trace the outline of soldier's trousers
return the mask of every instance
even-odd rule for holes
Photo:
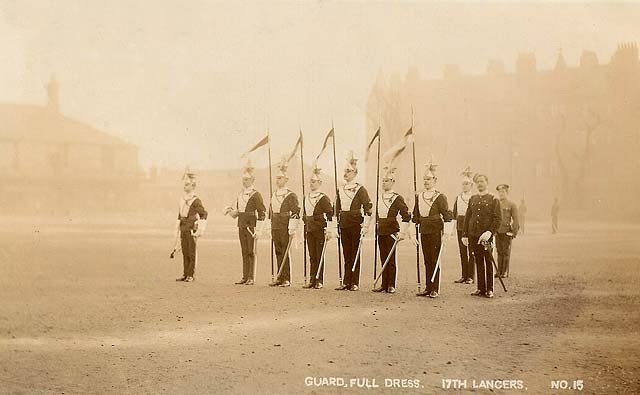
[[[180,231],[182,253],[183,255],[183,276],[194,276],[196,261],[196,243],[192,235],[190,230]]]
[[[421,234],[421,241],[424,259],[425,263],[426,279],[425,278],[426,291],[430,292],[432,291],[439,292],[440,280],[440,269],[438,269],[433,282],[432,283],[431,279],[436,268],[436,263],[441,248],[442,236],[440,232],[433,234]]]
[[[312,232],[307,232],[307,244],[310,261],[310,284],[314,285],[317,283],[323,283],[324,273],[325,269],[323,264],[320,268],[320,259],[325,240],[325,236],[324,231],[316,231]],[[316,274],[318,274],[318,278],[316,281]]]
[[[243,273],[242,280],[254,280],[254,266],[255,258],[254,243],[254,239],[251,232],[255,232],[255,228],[239,227],[239,238],[241,247],[242,257],[242,261]]]
[[[498,260],[498,275],[508,276],[512,241],[512,237],[509,236],[505,233],[498,233],[496,236],[496,245]]]
[[[469,237],[469,246],[472,250],[474,257],[476,267],[477,279],[477,287],[481,292],[494,291],[493,265],[487,255],[492,254],[492,251],[485,251],[483,244],[478,244],[479,238],[477,237]]]
[[[280,276],[275,280],[278,282],[290,281],[290,261],[289,256],[283,256],[286,250],[289,242],[288,228],[283,229],[272,229],[272,238],[276,255],[277,261],[277,270],[280,271],[281,266],[285,265],[282,269]]]
[[[341,242],[343,250],[344,264],[344,268],[345,270],[343,283],[348,286],[355,285],[359,286],[360,268],[360,262],[361,258],[359,256],[354,268],[354,262],[359,244],[361,231],[361,226],[353,226],[340,229],[341,235]]]
[[[473,255],[470,248],[464,245],[462,241],[463,232],[458,229],[457,235],[458,244],[461,263],[461,277],[464,279],[469,279],[473,280],[475,276],[475,268]]]
[[[396,250],[391,255],[391,256],[382,274],[382,282],[381,286],[384,290],[390,287],[396,287],[396,275],[397,271],[396,262]],[[379,247],[381,264],[384,264],[384,262],[388,257],[395,240],[391,235],[378,235],[378,245]]]

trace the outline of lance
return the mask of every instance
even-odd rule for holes
[[[319,278],[320,271],[323,270],[324,272],[324,259],[325,255],[326,247],[328,243],[328,240],[325,239],[323,246],[317,271],[315,277],[316,280],[320,279]]]
[[[375,218],[374,241],[374,269],[373,274],[375,280],[376,277],[377,266],[378,256],[378,227],[379,205],[379,183],[380,167],[380,163],[381,127],[379,126],[378,130],[377,153],[377,161],[376,184],[375,211]]]
[[[412,142],[412,150],[413,172],[414,199],[414,213],[418,213],[418,198],[417,185],[416,162],[416,158],[415,137],[413,129],[414,125],[413,116],[413,106],[411,109],[411,128],[413,137]],[[417,221],[415,225],[416,233],[416,240],[418,241],[416,244],[416,260],[417,282],[417,288],[419,293],[421,290],[420,265],[420,231],[419,224]]]
[[[269,217],[273,216],[272,215],[272,200],[273,196],[272,175],[272,163],[271,154],[270,137],[269,132],[267,132],[268,140],[268,155],[269,177]],[[271,240],[271,270],[272,282],[275,282],[274,275],[274,242],[272,237]]]
[[[339,279],[339,283],[341,287],[343,285],[342,270],[342,263],[341,242],[340,219],[340,212],[341,208],[339,190],[338,191],[337,170],[336,150],[335,137],[335,130],[333,126],[333,120],[332,122],[332,145],[333,153],[334,175],[334,181],[336,198],[335,202],[337,227],[337,241],[338,259]]]
[[[482,242],[482,243],[485,253],[484,252],[485,258],[489,259],[493,266],[496,272],[497,273],[498,273],[498,269],[494,259],[493,256],[492,250],[492,246],[491,242],[487,241],[486,242]],[[501,284],[504,291],[504,292],[508,292],[504,282],[501,276],[498,276],[499,281]]]
[[[392,256],[392,254],[394,254],[396,249],[399,242],[399,238],[392,235],[391,235],[395,240],[390,251],[385,260],[381,268],[381,270],[379,274],[375,279],[374,284],[374,289],[377,284],[380,278],[383,274]]]
[[[303,139],[301,130],[300,126],[300,137],[299,135],[300,143],[301,172],[302,186],[302,195],[303,231],[303,253],[304,275],[304,285],[307,286],[307,243],[306,224],[304,220],[306,219],[306,206],[305,201],[306,197],[305,190],[304,160],[303,151]]]

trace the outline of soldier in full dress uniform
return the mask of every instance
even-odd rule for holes
[[[320,269],[322,251],[326,242],[335,236],[336,232],[336,226],[335,221],[332,221],[333,213],[332,203],[327,195],[319,191],[322,184],[321,169],[314,164],[310,181],[310,186],[311,192],[307,194],[304,201],[306,218],[305,216],[304,220],[310,263],[310,282],[303,287],[310,289],[312,288],[319,289],[323,288],[325,266],[323,261]]]
[[[386,260],[390,253],[395,240],[394,235],[399,241],[408,237],[409,223],[411,219],[407,204],[402,196],[393,190],[395,182],[395,173],[396,169],[388,165],[383,168],[382,188],[384,192],[379,196],[378,231],[378,246],[382,263]],[[380,287],[374,289],[373,292],[379,292],[396,293],[396,287],[397,271],[396,262],[397,248],[390,257],[386,267],[382,273],[382,283]],[[402,220],[402,227],[397,220],[398,214]]]
[[[176,235],[174,251],[178,250],[178,239],[180,241],[183,257],[183,275],[175,280],[178,281],[190,282],[194,281],[194,275],[196,267],[197,255],[197,240],[206,230],[208,214],[199,198],[195,195],[196,181],[196,175],[188,170],[183,175],[184,187],[183,185],[184,194],[180,200],[179,205],[179,209],[176,224]]]
[[[452,212],[449,210],[446,196],[435,189],[437,181],[436,170],[437,166],[431,162],[426,167],[426,171],[423,178],[425,189],[418,194],[417,204],[414,208],[413,218],[414,222],[419,224],[422,248],[425,262],[426,274],[425,285],[425,290],[417,294],[419,296],[428,296],[431,298],[437,298],[439,294],[440,278],[440,268],[438,268],[433,283],[431,279],[436,268],[436,265],[442,244],[443,231],[446,238],[452,232]]]
[[[462,171],[462,192],[456,198],[453,208],[453,217],[456,222],[457,237],[461,264],[461,277],[453,283],[461,283],[472,284],[474,280],[475,270],[473,256],[470,249],[466,247],[462,241],[463,234],[464,220],[469,201],[472,195],[473,182],[472,177],[472,172],[469,165]]]
[[[279,275],[269,286],[287,287],[291,285],[290,280],[291,267],[289,253],[285,254],[290,242],[291,242],[297,228],[300,216],[300,208],[297,195],[287,187],[288,177],[287,171],[288,167],[288,163],[287,158],[283,158],[278,165],[278,171],[276,177],[276,189],[272,197],[270,210],[271,228],[271,234],[275,250]]]
[[[495,275],[503,278],[508,277],[512,240],[517,236],[519,229],[519,215],[517,205],[508,199],[509,185],[505,184],[500,184],[495,188],[498,192],[501,211],[501,223],[496,236],[496,246],[498,258],[498,271]]]
[[[357,163],[354,153],[350,151],[347,156],[343,177],[345,182],[339,189],[339,199],[337,203],[337,209],[339,213],[339,223],[345,270],[343,284],[335,290],[346,290],[357,291],[359,287],[360,267],[360,255],[356,261],[357,251],[362,237],[367,234],[371,219],[372,203],[365,187],[355,181],[358,172]]]
[[[501,218],[500,205],[498,199],[488,192],[487,188],[488,184],[488,177],[478,173],[474,178],[478,192],[479,193],[472,196],[465,216],[464,227],[463,243],[471,249],[475,259],[478,289],[471,295],[478,296],[485,296],[489,298],[494,298],[493,287],[493,267],[488,254],[492,254],[490,244],[500,225]],[[488,250],[484,249],[486,244]]]
[[[230,206],[225,208],[224,214],[229,215],[233,218],[237,218],[237,223],[243,263],[243,275],[241,280],[235,283],[238,285],[253,285],[255,278],[255,267],[256,251],[254,251],[255,245],[255,239],[259,233],[256,229],[259,220],[264,228],[264,224],[266,209],[261,194],[254,188],[255,177],[253,173],[254,168],[248,160],[243,169],[242,181],[243,187],[236,200],[234,207]]]

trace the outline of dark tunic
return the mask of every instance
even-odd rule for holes
[[[340,193],[340,198],[337,203],[338,208],[337,210],[340,214],[340,220],[339,224],[341,229],[356,226],[358,226],[363,223],[363,213],[367,216],[371,216],[372,208],[373,205],[366,189],[364,186],[359,185],[355,193],[352,190],[346,189],[346,186],[342,186]],[[352,197],[351,203],[347,205],[346,197]]]
[[[305,201],[305,209],[308,207],[313,207],[313,213],[305,212],[306,216],[304,220],[307,232],[311,232],[324,231],[327,225],[327,221],[331,221],[333,216],[333,208],[330,199],[325,194],[320,192],[316,196],[313,192],[308,194]]]
[[[378,219],[378,235],[390,235],[398,232],[400,229],[397,217],[399,215],[401,216],[402,222],[409,222],[411,219],[411,215],[409,214],[408,207],[403,197],[396,193],[394,191],[392,196],[385,198],[383,193],[380,199],[379,210],[382,215]]]
[[[436,191],[437,195],[431,198],[431,200],[426,198],[424,192],[418,193],[418,199],[423,199],[419,204],[415,205],[413,215],[413,223],[420,223],[420,234],[438,234],[442,232],[444,226],[444,222],[450,222],[454,216],[448,208],[448,204],[446,196]],[[430,207],[430,208],[428,213],[420,213],[420,207]]]
[[[476,194],[471,197],[465,218],[463,232],[465,237],[478,237],[488,230],[493,234],[497,233],[501,222],[501,213],[499,200],[491,194],[482,195]]]
[[[195,227],[195,223],[198,215],[202,219],[206,220],[208,215],[207,211],[205,210],[201,201],[198,197],[195,197],[190,206],[186,217],[182,217],[179,211],[177,218],[180,220],[180,231],[192,231]]]
[[[265,219],[266,208],[261,195],[258,191],[254,190],[253,191],[241,193],[236,202],[236,208],[238,211],[238,219],[237,223],[239,228],[255,228],[257,219],[261,221]],[[244,211],[240,211],[241,208],[240,199],[247,202]]]

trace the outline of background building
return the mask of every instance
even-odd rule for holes
[[[436,80],[422,80],[416,69],[409,70],[405,77],[379,75],[370,95],[367,108],[367,130],[370,137],[380,124],[384,132],[382,143],[383,151],[399,140],[410,126],[413,106],[418,163],[418,183],[421,184],[422,166],[432,154],[440,167],[441,190],[451,195],[459,191],[459,172],[469,163],[475,171],[488,173],[492,187],[505,181],[513,186],[512,198],[518,201],[525,196],[532,217],[547,217],[554,197],[559,197],[563,212],[590,218],[618,216],[622,218],[640,218],[640,207],[633,199],[640,191],[638,184],[640,161],[637,153],[640,148],[640,66],[637,44],[620,44],[608,63],[601,64],[594,52],[583,51],[577,66],[568,66],[560,52],[553,70],[537,70],[535,55],[524,52],[517,57],[514,73],[507,73],[501,61],[491,60],[484,75],[463,75],[454,64],[445,68],[443,78]],[[404,174],[399,186],[406,193],[412,194],[410,155],[405,154],[399,163]],[[368,171],[368,179],[373,183],[375,172]],[[369,171],[376,161],[369,161]]]
[[[0,209],[6,214],[38,213],[43,215],[100,210],[125,210],[131,207],[128,197],[137,190],[141,174],[138,165],[138,152],[137,147],[113,136],[61,114],[59,110],[58,85],[53,77],[47,86],[48,100],[46,106],[0,103]]]

